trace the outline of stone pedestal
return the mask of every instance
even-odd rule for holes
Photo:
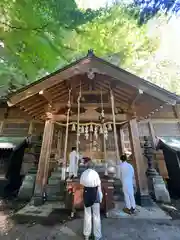
[[[34,195],[32,199],[32,202],[34,206],[39,206],[43,204],[44,203],[43,199],[42,190],[40,185],[36,184],[34,192]]]
[[[19,191],[18,195],[18,199],[21,200],[25,200],[29,201],[32,198],[34,190],[35,182],[36,178],[37,170],[36,168],[32,168],[27,174],[24,179]]]
[[[149,194],[145,195],[143,195],[139,192],[138,191],[135,195],[136,204],[137,204],[143,207],[151,207],[155,204],[154,203],[150,195]]]
[[[157,201],[166,203],[170,203],[171,201],[170,196],[163,179],[160,175],[159,175],[152,177],[153,187],[154,196],[156,200]]]
[[[65,181],[63,180],[61,180],[62,173],[62,169],[63,168],[59,167],[53,172],[52,172],[47,184],[46,189],[47,201],[60,201],[64,199],[65,183]]]

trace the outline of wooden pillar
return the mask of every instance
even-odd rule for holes
[[[143,156],[141,147],[140,142],[138,128],[137,122],[135,118],[129,121],[129,128],[130,142],[135,165],[136,182],[137,188],[137,195],[138,199],[137,199],[140,203],[142,205],[150,205],[151,201],[148,190],[148,184],[146,175],[145,171],[146,173],[145,161]]]
[[[57,151],[56,160],[59,160],[61,157],[61,152],[62,138],[62,129],[59,129],[58,133],[57,142]]]
[[[148,123],[150,135],[152,139],[153,143],[153,147],[156,147],[156,138],[154,129],[151,119]]]
[[[36,179],[35,192],[35,196],[42,197],[47,181],[49,168],[49,164],[51,151],[52,142],[53,138],[54,124],[52,120],[46,120],[44,130],[42,143],[40,156],[39,161],[37,174]]]

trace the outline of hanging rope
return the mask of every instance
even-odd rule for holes
[[[79,124],[80,118],[80,107],[81,93],[81,80],[80,82],[80,88],[79,95],[77,101],[78,105],[78,109],[77,122],[77,133],[76,146],[76,150],[78,154],[79,152],[79,144],[80,130],[80,122]]]
[[[107,168],[107,158],[106,147],[106,143],[105,130],[106,126],[104,122],[103,125],[103,142],[104,154],[105,168],[105,175],[108,175]],[[102,115],[104,118],[104,113],[103,102],[102,87],[101,90],[101,107]]]
[[[114,138],[115,142],[116,154],[116,162],[118,165],[118,161],[120,157],[119,154],[119,149],[117,137],[116,123],[115,116],[115,109],[114,98],[112,90],[110,89],[111,104],[112,110],[113,122]]]
[[[102,125],[100,123],[90,122],[86,123],[79,123],[79,126],[90,126],[91,125],[99,127]],[[129,122],[127,121],[123,121],[125,122],[119,122],[115,124],[117,125],[122,125]],[[67,125],[63,123],[55,122],[57,125],[61,126],[65,126]],[[77,125],[77,122],[69,122],[69,125],[74,125],[72,124]],[[111,124],[113,124],[113,122],[106,122],[106,125]]]
[[[67,162],[67,150],[68,138],[69,122],[69,118],[71,106],[71,89],[69,89],[69,93],[68,102],[67,106],[68,106],[67,116],[66,127],[65,138],[64,153],[64,159],[63,163],[62,176],[61,175],[62,180],[65,180],[66,164]]]

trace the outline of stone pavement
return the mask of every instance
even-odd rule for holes
[[[165,222],[158,223],[153,221],[128,219],[102,219],[103,237],[104,240],[180,240],[180,223],[174,223],[170,219]],[[28,224],[20,225],[13,222],[8,222],[8,223],[0,218],[0,227],[1,225],[0,234],[0,239],[5,240],[74,240],[83,240],[82,231],[83,219],[76,219],[67,223],[63,225],[58,224],[54,226],[44,226],[37,224]],[[3,220],[6,227],[3,226]]]
[[[153,219],[158,220],[167,220],[172,218],[164,212],[158,205],[154,203],[155,204],[151,207],[145,208],[146,207],[137,206],[136,209],[136,213],[132,216],[129,215],[123,212],[124,204],[124,202],[118,201],[119,202],[115,202],[115,208],[109,211],[108,214],[108,218],[118,218],[116,219],[123,218],[129,218],[151,220]],[[65,209],[65,207],[64,203],[56,202],[52,203],[45,203],[44,205],[40,206],[35,206],[31,204],[33,203],[29,203],[17,212],[16,215],[18,216],[40,217],[49,218],[50,214],[56,209]]]

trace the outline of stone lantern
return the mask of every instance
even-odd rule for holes
[[[153,165],[153,161],[155,154],[155,150],[153,147],[152,142],[146,135],[144,138],[144,156],[145,156],[147,160],[148,166],[146,173],[147,174],[149,191],[151,196],[157,201],[168,203],[170,202],[170,198],[169,193],[167,189],[163,179],[156,170]]]
[[[155,155],[155,151],[152,144],[152,141],[149,140],[147,136],[145,136],[144,139],[144,155],[146,158],[147,159],[148,167],[146,172],[147,176],[153,177],[154,176],[158,175],[158,173],[154,167],[153,164],[154,157]]]

